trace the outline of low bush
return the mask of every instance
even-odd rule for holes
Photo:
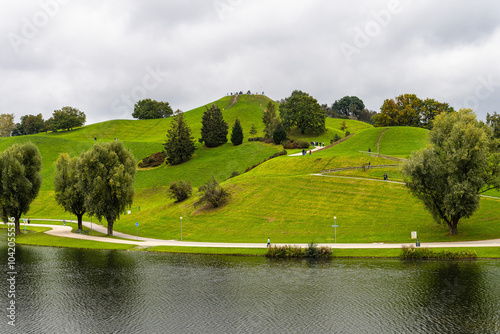
[[[307,142],[303,140],[295,139],[291,138],[293,139],[285,139],[282,143],[284,149],[305,149],[309,148],[310,144]]]
[[[341,137],[336,133],[334,137],[330,142],[331,143],[337,142],[337,141],[341,139]]]
[[[314,243],[310,243],[308,248],[303,248],[299,246],[293,245],[276,246],[272,246],[267,250],[266,257],[273,258],[323,258],[330,257],[332,253],[331,248],[327,247],[318,247]]]
[[[181,202],[190,197],[192,193],[192,187],[190,183],[191,182],[179,181],[171,183],[169,188],[167,192],[169,197],[176,200],[176,202]]]
[[[229,192],[220,186],[216,179],[212,175],[212,180],[203,185],[199,187],[200,199],[195,203],[195,207],[208,203],[213,207],[216,208],[221,206],[227,202],[231,196]]]
[[[288,245],[283,245],[285,246],[272,246],[268,248],[266,255],[266,257],[275,258],[298,258],[303,256],[303,250],[301,247]]]
[[[348,137],[350,134],[350,132],[348,131],[345,132],[345,137]]]
[[[402,246],[402,251],[401,258],[407,260],[414,260],[437,259],[448,259],[452,260],[457,259],[477,259],[477,253],[474,251],[464,251],[454,252],[446,250],[440,252],[434,251],[428,248],[417,248],[412,246],[408,247],[406,246]]]
[[[141,168],[156,167],[161,165],[165,161],[167,154],[164,151],[160,152],[154,153],[144,158],[139,162],[138,166]]]
[[[256,141],[265,142],[266,140],[266,138],[262,137],[251,137],[253,138],[248,138],[248,141]]]

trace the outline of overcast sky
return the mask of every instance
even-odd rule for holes
[[[134,102],[146,98],[169,102],[173,109],[189,110],[220,98],[229,92],[240,91],[263,92],[274,101],[289,96],[295,88],[307,92],[320,102],[330,104],[346,95],[356,95],[364,101],[367,108],[378,111],[384,100],[405,93],[414,93],[421,98],[429,97],[451,104],[454,108],[472,107],[482,120],[487,112],[500,111],[500,1],[410,1],[230,0],[137,1],[127,0],[53,0],[27,1],[1,0],[0,27],[0,113],[15,113],[17,123],[21,115],[42,113],[47,120],[55,110],[65,106],[75,107],[86,113],[88,124],[111,119],[131,118]]]

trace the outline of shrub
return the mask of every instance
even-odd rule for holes
[[[241,173],[235,170],[231,173],[231,177],[230,175],[231,178],[234,177],[241,175],[239,174]]]
[[[212,207],[216,208],[226,203],[228,199],[229,199],[231,195],[228,191],[221,187],[214,177],[212,175],[212,180],[201,186],[200,187],[198,192],[202,194],[198,201],[195,203],[195,207],[208,203],[212,205]]]
[[[267,249],[266,257],[275,258],[298,258],[303,256],[303,250],[302,248],[298,246],[285,245],[283,246],[272,246]]]
[[[333,139],[332,138],[332,142],[336,142],[342,138],[336,133]]]
[[[269,144],[274,144],[274,142],[273,138],[265,138],[264,141],[264,143],[269,143],[267,144],[271,143]]]
[[[312,258],[317,258],[319,255],[319,250],[317,246],[317,245],[312,242],[310,243],[309,243],[304,255],[305,257]]]
[[[437,252],[429,249],[430,248],[416,248],[412,246],[408,247],[406,246],[402,246],[402,252],[401,257],[402,259],[411,260],[437,259],[473,259],[477,258],[477,253],[474,251],[466,251],[454,252],[446,250],[441,252]]]
[[[266,257],[275,258],[301,258],[305,257],[308,258],[312,258],[329,257],[332,253],[331,248],[327,247],[318,247],[314,243],[310,243],[307,249],[303,249],[302,247],[294,245],[272,246],[267,249]]]
[[[161,165],[165,161],[167,154],[164,151],[160,152],[154,153],[142,159],[142,161],[137,165],[141,168],[156,167]]]
[[[350,132],[348,131],[345,132],[345,137],[348,137],[350,134]]]
[[[309,148],[310,144],[307,142],[303,140],[295,139],[291,138],[293,139],[285,139],[282,143],[284,149],[305,149]]]
[[[180,181],[171,183],[167,193],[169,197],[176,200],[176,202],[181,202],[191,196],[192,192],[192,187],[190,183],[191,182]]]
[[[266,139],[263,137],[252,137],[254,138],[249,138],[248,141],[256,141],[265,142]]]

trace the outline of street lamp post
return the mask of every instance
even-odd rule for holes
[[[336,224],[336,218],[338,217],[334,216],[334,225],[331,226],[334,227],[335,231],[335,244],[337,240],[336,235],[336,228],[340,226]]]
[[[182,221],[183,217],[181,215],[180,219],[181,225],[181,242],[182,240]]]

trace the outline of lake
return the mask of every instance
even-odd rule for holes
[[[24,246],[16,246],[15,327],[8,325],[9,287],[7,246],[0,246],[0,256],[5,279],[1,280],[0,287],[3,313],[0,323],[0,333],[285,333],[500,333],[500,260],[407,262],[393,259],[338,259],[326,261],[291,260],[272,260],[260,257],[219,256],[88,250]]]

